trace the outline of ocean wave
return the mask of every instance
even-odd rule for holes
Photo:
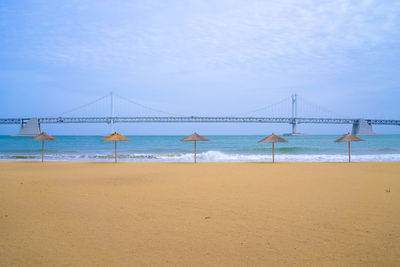
[[[40,156],[28,155],[0,155],[0,159],[5,160],[12,160],[16,159],[20,160],[29,159],[36,159],[41,158]]]
[[[225,153],[220,151],[209,151],[196,154],[198,162],[258,162],[271,161],[272,157],[270,153],[256,154]],[[122,153],[118,155],[119,161],[143,161],[166,162],[192,162],[194,157],[194,153],[156,154],[145,153],[141,154],[135,153]],[[275,154],[275,161],[292,162],[338,162],[347,161],[347,154]],[[49,161],[110,161],[114,158],[114,154],[45,154],[45,159]],[[367,154],[365,155],[352,155],[352,161],[400,161],[400,154]],[[0,160],[40,160],[42,156],[36,155],[4,155],[0,155]]]
[[[370,151],[387,152],[398,152],[399,150],[394,148],[388,147],[384,147],[382,148],[369,148]]]
[[[276,147],[275,145],[275,150],[277,153],[284,154],[301,154],[299,153],[314,154],[335,153],[339,149],[335,148],[329,148],[307,147],[296,146],[290,147]],[[247,153],[245,154],[254,153],[269,153],[269,155],[272,151],[272,147],[255,147],[251,148],[246,148],[232,149],[232,151],[239,153]]]
[[[248,162],[271,161],[273,156],[270,154],[237,154],[225,153],[218,151],[208,151],[201,153],[197,154],[198,161],[209,162]],[[347,161],[347,154],[280,154],[275,154],[275,161],[294,162],[336,162]],[[352,161],[400,161],[400,154],[373,154],[368,155],[352,155]],[[185,154],[176,158],[185,161],[192,161],[194,154]]]
[[[1,152],[4,153],[31,153],[42,152],[42,150],[41,148],[35,149],[23,148],[25,149],[1,149]],[[53,152],[53,153],[58,151],[60,150],[52,149],[46,149],[43,151],[48,152]],[[76,152],[74,151],[64,151],[67,152]]]

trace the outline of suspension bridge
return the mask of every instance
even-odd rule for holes
[[[41,124],[60,124],[83,123],[105,123],[110,125],[111,132],[114,132],[114,124],[119,123],[283,123],[290,124],[292,130],[288,135],[302,135],[297,130],[297,124],[347,124],[352,125],[352,133],[356,135],[374,135],[372,125],[396,125],[400,126],[400,120],[375,119],[357,118],[349,118],[331,111],[294,94],[293,95],[275,103],[247,112],[226,116],[196,116],[176,114],[165,111],[143,104],[134,101],[130,99],[111,92],[111,93],[93,101],[56,115],[47,117],[15,118],[0,118],[0,124],[16,124],[20,126],[20,132],[15,136],[31,136],[41,133]],[[125,106],[125,111],[118,112],[118,117],[116,110],[120,106]],[[116,105],[116,99],[122,101],[123,105]],[[312,116],[312,114],[319,114],[319,117]]]

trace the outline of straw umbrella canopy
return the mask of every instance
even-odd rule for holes
[[[130,139],[126,137],[121,135],[121,134],[115,132],[109,136],[101,140],[102,141],[114,141],[115,143],[115,162],[117,162],[117,141],[130,141]]]
[[[194,141],[194,161],[196,164],[197,160],[197,155],[196,157],[197,149],[197,141],[209,141],[211,140],[207,138],[200,135],[195,132],[196,133],[194,133],[183,139],[180,141]]]
[[[44,132],[43,132],[38,135],[30,139],[31,140],[42,141],[42,163],[44,160],[44,141],[56,141],[57,139]]]
[[[264,138],[258,141],[260,143],[272,143],[272,162],[274,162],[274,143],[284,142],[288,142],[289,141],[279,136],[273,133],[267,137]]]
[[[358,138],[359,137],[353,135],[349,133],[334,141],[335,142],[348,142],[348,152],[349,162],[351,161],[351,157],[350,153],[351,149],[350,147],[350,143],[356,141],[354,142],[361,141],[365,141],[364,139]]]

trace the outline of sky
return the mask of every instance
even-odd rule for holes
[[[299,95],[299,116],[327,117],[338,116],[353,118],[400,119],[400,1],[384,0],[360,0],[314,1],[310,0],[242,1],[195,0],[145,1],[98,0],[94,1],[70,0],[51,1],[43,0],[27,1],[0,0],[0,118],[17,117],[44,117],[62,114],[66,116],[110,115],[110,97],[99,99],[112,91],[120,97],[115,97],[116,115],[139,116],[170,115],[209,116],[240,115],[255,116],[290,116],[290,95]],[[116,129],[122,133],[144,135],[171,134],[183,134],[195,131],[206,134],[262,134],[290,132],[290,125],[284,124],[117,124]],[[109,124],[46,125],[42,129],[53,134],[103,134],[109,130]],[[352,125],[298,125],[301,132],[312,134],[348,133]],[[400,134],[400,126],[380,126],[374,128],[377,133]],[[14,134],[18,132],[18,125],[0,125],[0,134]],[[73,110],[98,99],[101,100],[81,109]]]

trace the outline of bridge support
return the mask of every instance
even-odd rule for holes
[[[352,134],[355,135],[376,135],[373,130],[372,128],[372,124],[367,121],[363,119],[359,119],[359,120],[354,121],[352,129]]]
[[[296,120],[293,120],[292,124],[291,122],[292,126],[292,133],[290,134],[294,135],[298,135],[299,133],[297,131],[297,124]]]
[[[114,125],[114,115],[115,117],[114,112],[114,92],[110,92],[111,100],[111,119],[110,123],[111,133],[114,133],[115,132]]]
[[[19,134],[13,136],[35,136],[41,133],[41,128],[39,120],[36,118],[31,118],[25,125],[23,122],[23,120],[21,120],[21,126]]]
[[[292,97],[292,118],[290,123],[292,126],[292,132],[290,133],[285,133],[284,136],[298,136],[303,135],[305,134],[298,133],[297,130],[297,119],[296,121],[297,115],[297,94],[294,94],[290,97]]]
[[[298,134],[297,131],[297,123],[296,119],[297,115],[297,94],[293,94],[295,95],[292,95],[292,135],[294,135]]]

